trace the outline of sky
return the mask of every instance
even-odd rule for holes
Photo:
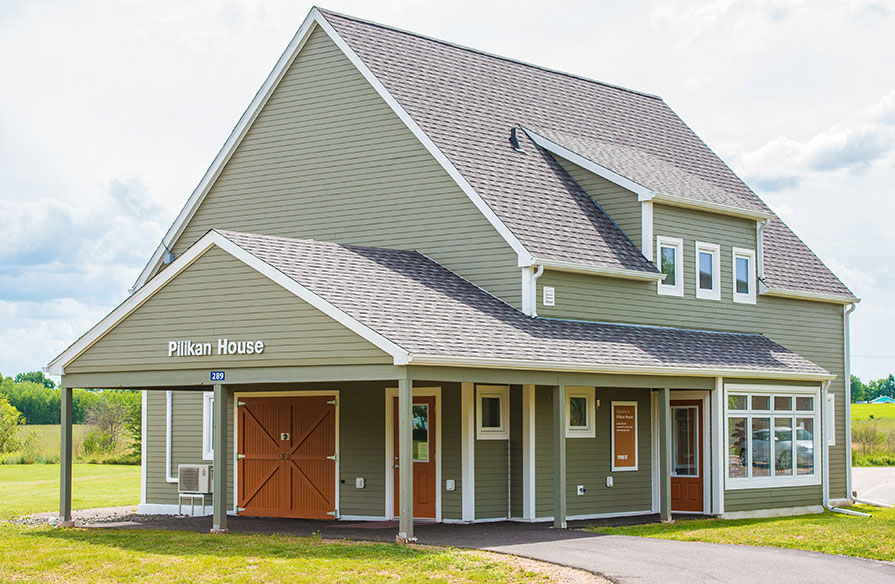
[[[288,0],[192,1],[3,0],[0,11],[0,373],[7,375],[41,368],[121,301],[312,5]],[[331,1],[323,7],[522,60],[659,95],[731,166],[862,300],[852,317],[852,370],[866,381],[895,372],[895,65],[895,2],[853,0],[567,1]]]

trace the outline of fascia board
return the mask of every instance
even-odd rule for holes
[[[775,218],[775,214],[759,211],[755,211],[727,205],[661,193],[656,193],[653,199],[655,202],[673,206],[709,212],[748,219],[756,221],[762,221]]]
[[[130,292],[134,292],[144,285],[161,263],[166,247],[171,248],[180,236],[242,140],[305,43],[317,24],[317,12],[315,8],[305,19],[270,73],[239,120],[222,147],[168,230],[136,281]]]
[[[827,302],[843,304],[854,304],[859,303],[862,299],[854,297],[804,291],[789,290],[780,288],[768,287],[761,285],[760,295],[765,296],[780,297],[805,300],[823,302]]]
[[[171,266],[133,294],[50,363],[46,369],[49,374],[64,375],[64,367],[88,349],[212,247],[216,246],[286,289],[353,332],[392,356],[395,365],[405,365],[409,359],[407,351],[355,319],[273,267],[254,256],[216,231],[211,230],[171,264]]]
[[[535,258],[533,264],[544,266],[544,268],[559,271],[605,276],[626,279],[649,281],[654,281],[663,280],[666,276],[661,273],[646,272],[621,268],[604,267],[553,260],[543,260]]]
[[[410,365],[508,369],[578,372],[601,374],[652,375],[696,377],[724,377],[816,381],[823,381],[835,379],[836,375],[804,372],[791,372],[727,369],[716,369],[610,365],[602,365],[590,363],[546,361],[530,361],[486,358],[441,356],[436,355],[412,354]]]

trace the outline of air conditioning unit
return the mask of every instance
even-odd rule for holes
[[[182,464],[178,466],[178,491],[181,493],[199,493],[208,494],[212,492],[212,465],[192,465]]]

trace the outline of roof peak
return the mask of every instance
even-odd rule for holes
[[[646,92],[594,79],[573,73],[544,66],[501,55],[408,30],[346,14],[317,6],[314,6],[316,10],[325,16],[333,16],[411,36],[457,49],[470,52],[511,63],[571,78],[660,101],[664,101],[662,97]]]

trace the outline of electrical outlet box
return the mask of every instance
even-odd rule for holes
[[[365,488],[365,479],[362,477],[357,477],[355,480],[355,484],[356,488],[361,489]]]
[[[609,487],[613,487],[614,483],[613,478],[612,476],[607,476],[606,479],[606,486]]]
[[[445,489],[448,491],[455,491],[456,487],[456,485],[455,480],[451,479],[447,479],[445,482]]]
[[[585,487],[582,485],[578,485],[577,488],[577,495],[580,496],[584,495],[586,491]]]

